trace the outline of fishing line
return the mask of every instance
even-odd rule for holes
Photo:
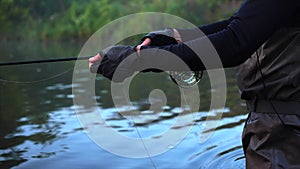
[[[32,81],[16,81],[4,79],[0,78],[0,82],[8,83],[21,84],[33,84],[47,81],[60,77],[68,73],[72,70],[74,69],[72,68],[69,69],[65,71],[52,76],[44,79]]]
[[[259,64],[257,64],[259,71],[261,75],[263,86],[264,90],[266,90],[265,77],[262,71],[262,67],[259,59],[259,55],[257,51],[256,50],[256,54],[257,62]],[[282,119],[279,115],[279,114],[276,109],[272,101],[268,98],[267,97],[268,102],[270,102],[272,108],[275,113],[279,119],[282,125],[285,126],[286,126],[286,125]]]
[[[84,56],[82,57],[77,57],[65,58],[53,59],[55,58],[50,59],[40,60],[22,61],[10,62],[0,63],[0,67],[3,66],[14,66],[30,64],[44,63],[63,62],[67,61],[86,60],[93,56]],[[0,82],[6,83],[25,84],[33,84],[48,81],[62,76],[72,71],[75,68],[70,68],[67,70],[49,77],[44,79],[31,81],[17,81],[0,78]],[[107,61],[99,63],[99,66],[106,63]]]
[[[198,124],[195,120],[194,123],[193,125],[196,125],[200,130],[201,131],[203,129],[200,125],[200,120]],[[208,139],[205,141],[208,141],[211,146],[213,146],[212,142]],[[197,114],[192,113],[194,117],[194,119],[198,118],[197,117]],[[186,103],[187,103],[187,100],[184,94],[183,97],[183,98]],[[200,135],[202,134],[201,132]]]
[[[135,128],[135,129],[139,137],[146,152],[148,156],[148,158],[150,161],[154,169],[158,169],[157,168],[153,160],[147,147],[141,135],[141,134],[138,129],[136,125]],[[134,122],[133,118],[132,121]]]
[[[150,161],[154,169],[158,169],[157,168],[154,162],[148,149],[141,135],[140,131],[139,131],[137,126],[135,124],[134,127],[139,138],[140,139],[143,146],[148,156],[148,158]],[[132,118],[130,118],[133,124],[135,123],[134,118],[133,120],[133,116],[130,117]],[[126,94],[125,92],[124,94]]]
[[[200,127],[200,122],[198,123],[195,121],[193,125],[196,125],[200,130],[201,132],[202,129],[201,125]],[[208,139],[206,141],[212,146],[215,144],[211,144],[213,143]],[[187,103],[187,100],[184,94],[183,93],[183,98],[186,103]],[[193,115],[196,120],[197,116],[196,113],[195,115]],[[200,169],[203,167],[201,166],[198,168]],[[202,133],[199,134],[201,135]]]
[[[158,169],[157,168],[154,162],[148,149],[144,141],[140,132],[138,128],[138,126],[134,125],[135,123],[133,116],[130,116],[132,117],[127,119],[129,120],[133,123],[133,127],[134,127],[139,138],[143,146],[143,148],[144,148],[149,160],[151,163],[154,169]],[[122,90],[124,93],[125,96],[127,94],[126,91]],[[127,102],[130,102],[130,100],[127,100]]]
[[[0,63],[0,67],[11,66],[26,65],[30,64],[45,63],[62,62],[69,61],[82,60],[86,60],[90,58],[92,56],[82,56],[84,57],[79,57],[61,58],[54,58],[39,60],[20,61],[8,62]],[[62,76],[70,72],[74,68],[71,68],[67,70],[49,77],[44,79],[31,81],[17,81],[4,79],[0,78],[0,82],[8,83],[23,84],[31,84],[43,82],[57,78]]]

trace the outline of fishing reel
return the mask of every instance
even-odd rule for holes
[[[179,87],[188,88],[198,84],[202,78],[203,74],[203,71],[185,71],[183,72],[171,71],[169,72],[171,80],[179,86]]]

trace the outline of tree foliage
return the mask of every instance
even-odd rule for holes
[[[139,12],[163,12],[179,16],[197,25],[203,24],[228,17],[236,10],[241,0],[155,0],[132,0],[128,1],[114,0],[29,0],[0,0],[0,34],[2,39],[9,39],[13,38],[26,39],[58,40],[65,39],[67,40],[72,39],[85,38],[89,36],[98,29],[109,22],[122,16]]]

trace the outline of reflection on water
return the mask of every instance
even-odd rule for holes
[[[142,137],[160,138],[167,129],[178,130],[183,127],[192,127],[187,136],[177,145],[167,145],[168,151],[160,155],[149,158],[134,159],[122,157],[110,153],[97,146],[85,133],[85,129],[79,124],[75,110],[79,108],[73,105],[73,98],[72,89],[86,96],[86,91],[80,87],[80,83],[72,83],[72,78],[74,62],[64,62],[62,63],[41,64],[22,66],[0,67],[0,168],[94,168],[115,169],[156,168],[163,169],[176,168],[180,169],[205,168],[244,168],[245,161],[241,145],[241,133],[246,116],[246,111],[238,96],[233,69],[227,70],[228,90],[226,108],[217,110],[212,113],[207,112],[210,105],[210,85],[206,74],[199,85],[201,106],[198,112],[194,112],[195,116],[191,122],[177,126],[173,126],[175,120],[181,115],[188,115],[189,111],[180,108],[181,97],[178,87],[169,80],[165,74],[143,74],[136,77],[130,86],[130,98],[135,109],[141,111],[142,115],[125,114],[114,107],[110,93],[110,82],[98,75],[95,84],[96,88],[95,92],[97,104],[103,118],[112,129],[124,136],[137,138],[137,129]],[[1,44],[1,62],[5,61],[41,58],[61,57],[64,52],[64,57],[76,55],[81,45],[53,44],[42,45],[35,43],[18,44],[18,50],[12,50],[16,44]],[[163,106],[161,112],[154,112],[149,110],[150,104],[148,99],[149,93],[155,89],[163,90],[167,100],[167,104]],[[218,117],[220,113],[223,113],[221,121],[214,121],[212,117],[212,122],[220,122],[215,132],[207,127],[205,122],[208,116]],[[207,141],[200,143],[199,139],[201,135],[214,132]],[[92,113],[88,107],[82,107],[83,113]],[[90,80],[86,77],[81,77],[77,82],[84,82]],[[134,118],[127,119],[128,115]],[[86,60],[81,62],[86,65]],[[151,149],[156,147],[147,147]]]

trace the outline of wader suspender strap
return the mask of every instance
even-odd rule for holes
[[[268,99],[266,103],[265,102],[265,106],[269,105],[268,107],[272,109],[275,113],[281,122],[282,125],[285,126],[286,126],[286,125],[282,119],[279,115],[277,110],[275,106],[274,105],[273,101],[272,101]],[[262,67],[260,63],[259,56],[258,52],[256,50],[257,64],[257,65],[261,75],[263,85],[263,89],[266,90],[265,79],[264,75],[262,71]],[[258,107],[258,103],[259,104],[263,103],[258,100],[255,100],[255,109],[259,108]],[[297,108],[296,110],[298,110]],[[268,103],[270,104],[267,104]]]

